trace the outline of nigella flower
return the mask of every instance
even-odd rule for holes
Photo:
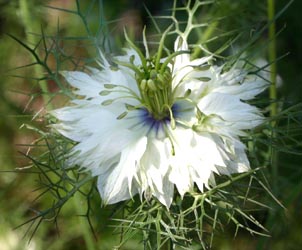
[[[264,90],[267,84],[260,79],[234,67],[224,73],[222,67],[210,66],[211,57],[207,57],[191,60],[186,41],[179,36],[175,42],[175,52],[166,58],[162,58],[160,49],[154,57],[150,57],[146,43],[146,56],[131,42],[124,56],[113,57],[111,64],[101,53],[101,69],[89,68],[89,72],[67,71],[62,73],[71,86],[75,88],[74,92],[78,97],[72,100],[70,106],[51,111],[58,121],[53,127],[63,135],[77,143],[69,154],[69,164],[91,171],[92,175],[98,178],[97,187],[105,204],[111,204],[131,198],[138,193],[143,198],[155,197],[168,208],[172,203],[175,186],[181,196],[197,187],[201,192],[214,186],[214,173],[226,175],[248,171],[250,168],[245,146],[239,139],[245,135],[245,131],[253,128],[264,121],[260,111],[246,102]]]

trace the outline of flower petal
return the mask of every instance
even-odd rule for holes
[[[228,94],[214,93],[210,93],[200,100],[198,104],[199,109],[206,115],[208,116],[212,115],[216,115],[222,118],[226,122],[231,124],[238,129],[249,129],[253,128],[263,122],[263,118],[257,108],[248,104],[241,102],[237,96],[233,96]]]
[[[120,161],[116,166],[112,166],[106,173],[99,175],[98,180],[98,189],[103,200],[105,204],[112,204],[124,200],[131,198],[134,194],[138,192],[138,188],[132,185],[132,180],[136,173],[137,169],[137,162],[141,157],[146,149],[147,139],[145,136],[138,140],[138,141],[124,149],[121,153]]]

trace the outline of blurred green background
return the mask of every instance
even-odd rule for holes
[[[45,114],[44,105],[37,75],[43,75],[43,69],[37,66],[29,67],[21,67],[33,63],[33,56],[7,34],[13,35],[33,48],[38,41],[42,29],[46,35],[68,37],[88,36],[80,18],[75,14],[46,7],[47,5],[70,10],[76,10],[75,0],[0,0],[0,153],[0,250],[35,249],[87,250],[94,249],[111,249],[119,240],[117,235],[112,235],[112,230],[107,228],[109,211],[102,209],[97,218],[97,242],[93,238],[86,219],[78,216],[82,212],[79,206],[72,199],[62,210],[56,225],[53,221],[43,222],[35,233],[29,245],[28,240],[32,234],[26,234],[30,224],[14,229],[32,217],[35,208],[44,208],[53,201],[42,198],[32,203],[39,193],[38,175],[18,170],[27,166],[29,161],[24,155],[34,149],[30,145],[38,138],[38,134],[21,125],[28,124],[44,128],[44,120],[39,118],[32,121],[35,114]],[[214,249],[221,250],[251,250],[258,249],[287,250],[300,250],[302,245],[302,155],[281,152],[278,156],[278,180],[269,180],[277,183],[276,197],[284,204],[286,210],[276,206],[270,217],[268,211],[262,213],[262,217],[272,236],[268,238],[253,236],[242,230],[234,239],[232,230],[227,230],[217,237]],[[294,1],[290,6],[277,20],[277,55],[281,59],[277,61],[278,74],[282,80],[282,85],[278,90],[278,94],[283,103],[282,110],[302,101],[302,24],[301,19],[302,1]],[[150,25],[151,21],[148,18],[142,1],[136,0],[87,1],[81,0],[79,2],[93,35],[97,34],[102,44],[102,34],[106,33],[113,37],[121,35],[125,24],[134,38],[141,33],[144,24]],[[227,17],[217,26],[226,31],[244,28],[251,32],[266,21],[266,1],[258,0],[222,1],[216,1],[216,8],[211,14],[216,17],[222,16]],[[72,55],[74,64],[79,68],[83,62],[95,57],[95,51],[87,41],[72,39],[61,41],[64,56]],[[171,6],[171,1],[151,1],[146,0],[145,4],[153,15],[158,15]],[[293,148],[301,151],[301,133],[302,113],[295,116],[297,126]],[[143,249],[136,241],[130,241],[124,249]],[[103,15],[109,20],[114,20],[107,31],[101,24]],[[279,0],[276,3],[276,12],[280,11],[289,1]],[[58,66],[55,58],[50,57],[48,63],[53,70]],[[52,93],[58,89],[53,82],[47,81],[48,88]],[[267,44],[267,35],[265,31],[259,40]],[[63,61],[59,68],[70,67],[70,62],[65,65]],[[262,58],[268,57],[264,48]],[[52,104],[60,106],[59,99]],[[118,40],[116,44],[122,44],[124,40]],[[102,27],[102,33],[97,32]],[[33,225],[30,232],[36,227]]]

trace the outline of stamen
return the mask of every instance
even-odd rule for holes
[[[197,77],[199,78],[195,78],[203,82],[207,82],[211,80],[211,78],[207,77]]]
[[[99,93],[100,96],[105,96],[109,95],[112,91],[104,90],[100,92]]]
[[[114,100],[112,99],[108,99],[104,101],[100,104],[102,105],[105,106],[111,105],[112,104]]]
[[[125,112],[121,113],[117,118],[117,120],[120,120],[124,118],[124,116],[125,118],[128,113],[126,110]]]
[[[147,69],[147,62],[145,57],[139,48],[131,41],[126,32],[126,30],[124,30],[125,38],[128,43],[130,46],[131,47],[136,51],[139,56],[142,63],[143,68],[146,69]]]
[[[173,131],[176,127],[176,125],[172,110],[169,106],[166,106],[169,112],[170,118],[170,124]]]
[[[175,149],[174,144],[172,138],[173,137],[169,134],[169,130],[168,132],[165,126],[164,128],[165,132],[167,136],[167,137],[169,140],[171,144],[171,155],[174,156],[175,156]]]
[[[119,85],[111,84],[104,84],[104,87],[108,89],[112,89],[118,86]]]

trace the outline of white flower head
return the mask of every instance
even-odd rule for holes
[[[265,89],[266,83],[255,76],[250,76],[247,72],[233,68],[226,72],[222,72],[222,68],[208,64],[212,57],[206,57],[190,60],[187,42],[180,37],[175,40],[175,52],[166,58],[160,58],[159,51],[155,57],[144,56],[132,43],[130,49],[125,49],[125,55],[112,58],[116,65],[112,65],[101,54],[101,70],[89,67],[89,73],[70,71],[62,73],[70,85],[75,88],[74,93],[79,97],[72,100],[70,106],[51,111],[59,122],[53,126],[61,134],[78,143],[71,150],[69,164],[91,171],[92,175],[98,177],[98,190],[105,204],[111,204],[131,198],[138,193],[147,198],[154,196],[167,207],[171,205],[175,187],[182,197],[187,192],[193,191],[195,183],[201,192],[214,185],[214,173],[227,175],[248,171],[250,167],[245,151],[245,145],[240,141],[240,137],[245,135],[245,131],[253,128],[264,121],[260,111],[246,102]]]

